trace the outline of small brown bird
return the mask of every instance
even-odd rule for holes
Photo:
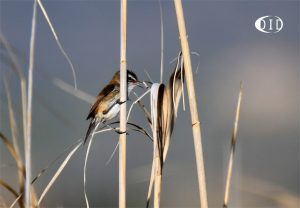
[[[106,85],[98,95],[95,102],[91,108],[89,113],[86,119],[91,119],[91,121],[85,137],[84,145],[86,142],[96,129],[98,125],[112,119],[117,116],[120,110],[120,71],[117,71],[114,75],[110,82]],[[127,79],[128,95],[134,87],[138,86],[142,83],[138,79],[136,74],[128,69],[127,72]]]

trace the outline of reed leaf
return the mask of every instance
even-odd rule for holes
[[[20,181],[20,190],[24,191],[24,184],[25,172],[25,168],[23,163],[20,157],[20,156],[13,145],[4,134],[0,132],[0,137],[3,142],[13,158],[16,162],[20,176],[20,177],[24,178]],[[21,199],[19,202],[19,206],[21,207],[25,207]],[[23,179],[23,184],[21,183],[22,181]]]
[[[7,190],[17,198],[19,196],[18,192],[7,183],[5,181],[0,179],[0,185],[7,189]]]
[[[63,55],[66,59],[68,63],[69,64],[72,71],[73,78],[74,84],[74,89],[77,90],[77,82],[76,73],[72,62],[68,55],[65,51],[62,45],[54,28],[52,23],[51,22],[46,10],[41,0],[37,0],[39,6],[50,28],[54,37],[59,48],[59,49]]]
[[[82,144],[83,141],[80,142],[80,143],[75,146],[67,156],[58,169],[46,187],[42,193],[37,203],[37,206],[39,206],[41,202],[46,195],[50,189],[61,173],[68,163],[71,158],[78,149]]]
[[[174,123],[176,116],[181,95],[183,89],[181,84],[184,80],[184,66],[183,68],[181,53],[179,53],[175,69],[170,78],[167,87],[163,84],[154,83],[151,88],[151,118],[153,137],[153,159],[151,173],[150,182],[148,190],[147,203],[147,208],[149,205],[153,187],[153,183],[155,184],[154,189],[154,207],[158,208],[160,205],[161,185],[162,179],[163,165],[164,165],[169,148],[171,137],[174,127]]]
[[[10,125],[11,133],[13,140],[13,146],[15,150],[15,153],[18,159],[16,161],[18,169],[19,185],[19,191],[21,194],[24,190],[25,174],[25,168],[21,157],[18,143],[17,138],[18,137],[17,132],[17,126],[14,112],[10,90],[8,82],[5,78],[4,81],[4,83],[7,99],[9,115]]]

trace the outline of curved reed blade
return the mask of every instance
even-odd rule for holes
[[[152,167],[149,187],[148,189],[147,202],[146,206],[149,207],[151,195],[152,193],[153,183],[155,183],[154,190],[154,207],[159,207],[160,203],[161,184],[162,178],[162,172],[166,157],[169,149],[170,141],[174,126],[174,122],[178,108],[181,95],[183,90],[182,85],[183,80],[184,82],[184,70],[182,62],[181,53],[179,53],[176,66],[169,80],[168,86],[166,87],[162,84],[153,84],[151,90],[151,116],[154,145],[153,148],[153,162]]]
[[[18,198],[19,195],[18,192],[7,183],[3,180],[0,179],[0,185],[7,189],[7,190],[17,198]]]
[[[20,156],[20,151],[17,139],[18,135],[17,134],[18,131],[16,122],[15,115],[13,107],[11,95],[9,85],[7,79],[4,79],[4,83],[7,100],[8,105],[9,117],[11,133],[13,142],[13,146],[15,150],[15,153],[18,159],[16,161],[18,169],[19,185],[19,191],[21,194],[24,190],[25,176],[25,169],[24,164]]]
[[[72,62],[68,55],[64,49],[62,45],[54,28],[52,24],[45,8],[41,0],[37,0],[39,6],[50,28],[52,32],[57,44],[59,48],[59,49],[63,55],[66,59],[68,63],[69,64],[72,71],[73,78],[74,84],[74,89],[77,90],[77,82],[76,73]]]
[[[50,189],[51,187],[57,179],[63,170],[66,166],[69,161],[74,154],[82,144],[82,142],[78,143],[67,156],[65,160],[62,163],[50,181],[42,193],[37,203],[37,206],[39,206],[41,202]]]
[[[20,193],[24,191],[24,184],[25,172],[25,168],[23,163],[20,157],[20,156],[13,145],[4,134],[0,132],[0,137],[4,143],[6,147],[9,151],[12,156],[16,162],[18,169],[18,170],[21,175],[23,179],[23,184],[21,179],[20,183]],[[25,207],[21,199],[19,202],[19,206],[21,207]]]

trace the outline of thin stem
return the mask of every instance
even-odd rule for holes
[[[11,95],[8,82],[5,78],[4,80],[4,84],[7,98],[9,115],[11,132],[12,136],[13,144],[14,149],[18,159],[16,159],[17,166],[18,166],[19,186],[19,191],[21,194],[24,190],[25,172],[25,168],[22,160],[20,156],[20,151],[18,142],[17,137],[17,126],[14,112],[13,108]],[[23,203],[21,203],[21,207],[23,207]]]
[[[195,89],[193,77],[193,73],[191,61],[190,56],[190,52],[189,45],[187,37],[185,22],[182,4],[181,0],[174,0],[175,7],[180,37],[181,46],[183,54],[186,78],[187,88],[189,100],[190,110],[192,125],[194,141],[197,169],[198,177],[199,189],[201,208],[208,208],[206,186],[205,171],[203,154],[201,132],[200,123],[198,114],[196,94]]]
[[[72,62],[68,55],[65,51],[58,37],[57,33],[56,33],[54,28],[46,11],[44,6],[43,5],[41,0],[37,0],[38,4],[41,9],[44,16],[52,32],[58,46],[61,52],[66,59],[68,63],[69,64],[72,71],[73,78],[74,84],[74,89],[77,90],[77,86],[76,75],[74,67]]]
[[[30,47],[29,58],[28,80],[28,92],[27,113],[27,133],[25,141],[25,166],[26,172],[25,191],[25,195],[26,207],[31,207],[31,154],[31,142],[32,114],[32,101],[33,75],[34,59],[35,37],[36,26],[37,6],[37,1],[35,0],[33,6],[33,13],[31,29]]]
[[[238,127],[240,114],[240,110],[243,92],[242,93],[243,86],[242,88],[242,83],[241,81],[239,95],[237,105],[235,119],[234,126],[232,134],[231,148],[227,174],[225,190],[224,197],[223,207],[226,208],[228,205],[230,188],[231,184],[232,172],[233,168],[233,164],[235,153],[235,149],[237,138]]]

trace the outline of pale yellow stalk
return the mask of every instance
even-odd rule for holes
[[[198,181],[200,198],[201,208],[208,208],[207,197],[206,184],[204,163],[201,133],[200,122],[198,114],[196,94],[195,89],[193,77],[193,73],[191,61],[190,56],[190,52],[186,29],[184,16],[182,4],[181,0],[174,0],[175,7],[180,37],[181,46],[183,55],[185,71],[187,88],[188,93],[190,110],[192,125],[193,134],[196,159],[198,177]]]
[[[125,133],[120,134],[119,143],[120,143],[119,148],[119,208],[126,208],[126,132],[126,128],[127,122],[126,115],[127,105],[126,107],[127,95],[127,67],[126,54],[127,32],[127,0],[121,0],[120,22],[121,26],[120,35],[120,100],[121,104],[120,113],[120,131]]]

